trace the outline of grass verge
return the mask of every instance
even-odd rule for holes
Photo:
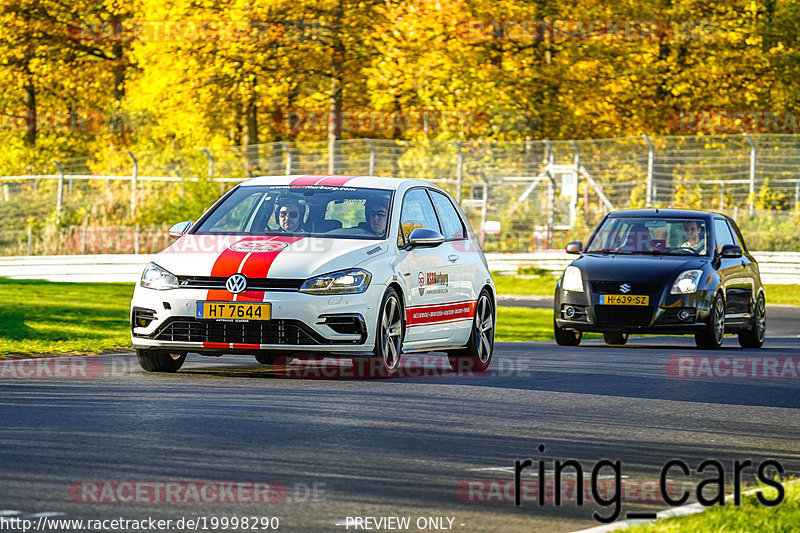
[[[724,531],[730,533],[742,533],[755,531],[766,532],[784,532],[795,531],[800,523],[800,484],[796,480],[785,484],[786,489],[784,501],[775,507],[766,507],[760,504],[755,494],[742,496],[742,506],[736,507],[730,503],[724,507],[714,507],[702,513],[689,516],[671,518],[627,529],[636,533],[663,533],[683,531]],[[773,500],[777,497],[777,491],[772,488],[764,488],[762,492],[764,497]]]
[[[0,357],[15,354],[61,353],[95,353],[130,346],[128,314],[133,288],[132,284],[92,283],[59,283],[34,280],[12,280],[0,278]]]
[[[34,280],[12,280],[0,278],[0,299],[4,304],[0,309],[0,356],[52,353],[94,353],[130,347],[129,328],[129,308],[133,287],[129,284],[99,283],[58,283]],[[517,341],[552,340],[552,311],[545,309],[534,309],[515,307],[499,307],[496,341]]]
[[[498,295],[553,296],[558,278],[549,275],[534,277],[524,277],[493,274],[493,278]],[[800,285],[795,283],[790,285],[765,285],[766,297],[767,304],[800,305]]]

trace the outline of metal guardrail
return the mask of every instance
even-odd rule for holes
[[[145,264],[152,260],[153,256],[148,254],[138,255],[128,254],[126,255],[73,255],[51,256],[22,256],[0,257],[0,277],[19,279],[42,279],[52,281],[91,282],[134,282],[138,280]],[[487,253],[486,257],[490,268],[493,272],[516,275],[519,267],[533,267],[559,274],[576,257],[559,250],[544,250],[539,252],[515,254]],[[800,283],[800,252],[752,252],[759,264],[763,282],[769,284],[791,284]]]

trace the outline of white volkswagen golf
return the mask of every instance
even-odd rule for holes
[[[370,357],[381,376],[396,374],[403,352],[445,351],[454,370],[485,371],[491,363],[496,315],[494,285],[483,254],[463,212],[446,192],[424,181],[389,178],[346,176],[257,177],[238,185],[215,203],[198,221],[176,224],[169,232],[177,240],[145,267],[131,302],[132,341],[141,365],[146,371],[175,372],[182,366],[188,352],[216,356],[228,353],[252,353],[260,364],[273,364],[278,357]]]

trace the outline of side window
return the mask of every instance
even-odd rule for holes
[[[724,245],[735,244],[735,242],[731,234],[730,230],[726,221],[722,219],[715,219],[714,224],[716,243],[716,249],[719,253]]]
[[[260,192],[256,192],[243,199],[214,223],[208,230],[214,232],[239,232],[244,230],[246,225],[250,218],[256,204],[264,195]]]
[[[426,228],[441,232],[434,210],[433,205],[424,189],[412,189],[404,197],[400,220],[401,228],[398,239],[398,244],[403,245],[407,241],[410,234],[415,228]]]
[[[733,240],[733,243],[743,248],[744,251],[744,247],[741,242],[738,235],[737,231],[733,228],[731,223],[728,221],[726,221],[727,224]]]
[[[443,231],[443,234],[446,240],[454,240],[466,238],[464,227],[456,210],[449,199],[444,195],[436,191],[429,191],[438,212]]]

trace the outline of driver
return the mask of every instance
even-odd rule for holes
[[[304,210],[296,200],[283,198],[276,203],[275,218],[279,225],[280,231],[288,233],[304,232],[300,227]]]
[[[700,224],[696,221],[692,220],[690,221],[684,222],[683,227],[686,240],[680,247],[685,248],[690,248],[699,253],[703,253],[703,249],[705,248],[705,243],[704,238],[701,242],[701,229]]]

